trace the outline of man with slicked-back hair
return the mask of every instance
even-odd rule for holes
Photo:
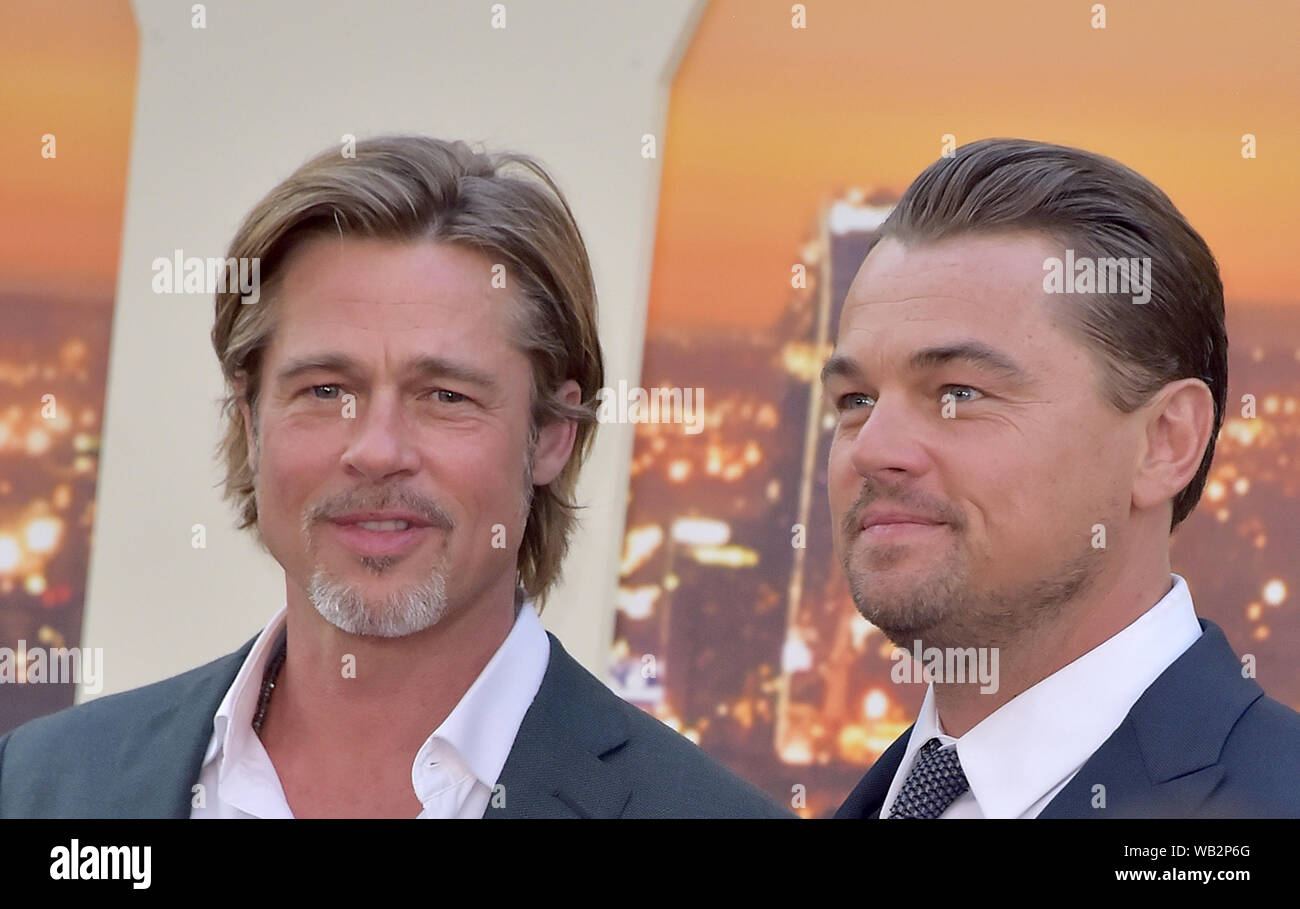
[[[836,815],[855,818],[1214,817],[1300,816],[1300,714],[1265,695],[1215,624],[1196,615],[1187,581],[1170,570],[1170,535],[1194,508],[1206,483],[1227,400],[1227,342],[1219,268],[1205,242],[1155,184],[1110,158],[1073,148],[1015,139],[987,139],[964,146],[921,172],[883,224],[846,297],[835,349],[823,372],[824,390],[838,417],[828,460],[834,544],[858,610],[897,646],[919,658],[929,686],[915,724],[885,751]]]

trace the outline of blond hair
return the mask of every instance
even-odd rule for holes
[[[532,365],[530,452],[539,427],[559,418],[578,422],[573,454],[554,481],[534,489],[517,563],[519,586],[541,606],[560,571],[575,519],[573,489],[594,437],[596,397],[603,384],[603,364],[596,327],[596,290],[581,233],[562,193],[540,163],[524,154],[475,152],[467,144],[420,136],[384,136],[356,142],[354,158],[331,149],[314,157],[272,190],[248,214],[231,242],[226,263],[260,259],[261,297],[255,305],[243,305],[237,282],[227,282],[228,292],[217,292],[212,340],[227,385],[221,411],[226,428],[217,453],[224,466],[224,497],[238,508],[240,530],[258,525],[257,505],[236,382],[243,379],[255,437],[262,362],[277,320],[277,293],[286,256],[310,238],[325,235],[405,241],[430,241],[467,248],[505,265],[517,297],[513,321],[514,341]],[[570,378],[581,388],[581,405],[567,405],[554,394]]]

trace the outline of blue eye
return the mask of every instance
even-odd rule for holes
[[[318,394],[314,394],[321,389],[334,389],[341,392],[341,387],[335,384],[314,385],[306,390],[313,392],[314,397],[319,400],[333,400],[338,399],[332,396],[328,397],[322,397]]]
[[[953,394],[954,401],[961,403],[968,403],[984,396],[982,392],[970,386],[953,384],[942,386],[942,389],[950,389],[960,391],[969,392],[973,396],[963,397],[958,394]]]
[[[836,401],[836,409],[841,411],[846,410],[857,409],[863,406],[871,406],[875,403],[870,396],[859,393],[850,393],[842,396]]]
[[[436,389],[434,394],[440,402],[450,404],[455,404],[464,402],[469,400],[467,396],[458,392],[442,389]]]

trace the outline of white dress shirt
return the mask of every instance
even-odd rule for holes
[[[526,602],[519,611],[511,631],[459,702],[413,757],[411,778],[413,790],[423,807],[418,818],[482,818],[525,714],[539,690],[550,656],[549,640],[531,603]],[[277,773],[251,723],[260,693],[264,670],[285,623],[286,609],[282,608],[259,636],[215,714],[213,732],[200,773],[201,796],[192,798],[191,818],[293,818]]]
[[[929,686],[902,760],[882,805],[880,817],[887,818],[922,746],[931,738],[940,738],[943,750],[954,747],[971,788],[953,801],[940,818],[1036,818],[1123,721],[1143,692],[1202,635],[1185,579],[1173,573],[1171,590],[1144,614],[1109,639],[1010,700],[958,739],[944,733],[937,714],[933,683]]]

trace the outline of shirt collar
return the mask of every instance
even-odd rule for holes
[[[260,696],[265,669],[285,628],[287,609],[282,607],[272,618],[257,639],[218,708],[214,720],[214,733],[204,758],[204,764],[218,760],[218,784],[221,800],[248,813],[264,816],[267,809],[254,810],[253,805],[267,805],[267,800],[258,794],[268,789],[281,794],[275,805],[283,804],[285,814],[276,816],[290,817],[281,786],[263,746],[251,726]]]
[[[549,661],[550,647],[546,632],[530,600],[521,602],[511,631],[459,702],[416,754],[416,767],[422,755],[436,740],[451,746],[477,779],[490,788],[498,779],[523,719],[543,679]],[[259,769],[271,766],[261,743],[251,728],[265,670],[286,623],[287,608],[282,607],[263,629],[214,716],[214,732],[204,757],[203,765],[220,758],[219,782],[231,777],[281,789],[278,779],[264,779]],[[222,785],[221,799],[239,808],[242,794]],[[230,773],[239,764],[240,774]]]
[[[271,619],[259,635],[217,710],[214,719],[214,733],[204,757],[204,765],[221,752],[229,755],[240,742],[242,733],[251,734],[251,722],[260,696],[261,684],[267,664],[286,623],[287,608],[282,607]]]
[[[933,683],[929,686],[891,793],[901,786],[917,752],[931,738],[938,737],[945,746],[955,745],[972,794],[985,818],[1018,818],[1059,784],[1071,777],[1118,727],[1145,690],[1202,634],[1185,579],[1172,573],[1172,587],[1156,604],[1118,633],[1012,699],[959,738],[943,733],[934,701]]]
[[[431,735],[425,746],[437,739],[452,746],[477,779],[489,788],[495,784],[508,757],[523,719],[540,685],[549,661],[550,644],[540,619],[531,603],[526,601],[520,608],[510,633],[447,717]]]

